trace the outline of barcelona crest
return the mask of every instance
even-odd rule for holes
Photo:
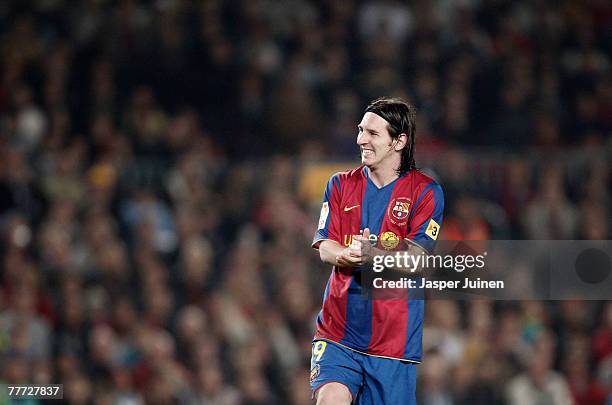
[[[389,206],[388,212],[391,222],[397,225],[401,225],[405,224],[408,218],[410,212],[411,202],[408,198],[404,197],[399,197],[394,199]]]

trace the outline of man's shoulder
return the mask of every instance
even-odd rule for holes
[[[415,187],[425,187],[427,186],[440,187],[440,185],[435,179],[428,175],[417,169],[413,169],[404,176],[404,181],[412,183]]]
[[[336,172],[332,177],[333,180],[339,181],[342,183],[360,180],[363,178],[363,166],[359,166],[359,167],[351,169],[344,171]]]

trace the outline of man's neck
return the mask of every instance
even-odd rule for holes
[[[396,170],[391,168],[378,168],[374,169],[369,167],[368,166],[369,176],[373,183],[379,188],[381,188],[389,184],[399,177],[399,176]]]

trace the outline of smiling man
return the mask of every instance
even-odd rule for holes
[[[374,255],[401,248],[400,242],[406,244],[406,249],[416,255],[431,251],[439,235],[444,205],[441,187],[433,180],[416,169],[414,158],[415,128],[415,110],[403,100],[395,98],[382,98],[374,101],[367,107],[358,128],[357,143],[361,152],[361,167],[336,174],[327,183],[317,230],[313,242],[313,247],[318,250],[322,261],[333,266],[325,291],[322,308],[317,318],[317,329],[313,342],[310,383],[318,405],[379,404],[416,404],[416,365],[421,362],[424,301],[410,298],[408,289],[391,299],[372,299],[370,295],[362,294],[362,280],[360,276],[366,264],[371,263]]]

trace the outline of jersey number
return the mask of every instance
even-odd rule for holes
[[[323,341],[318,341],[314,344],[313,349],[313,357],[317,359],[314,361],[319,361],[322,357],[325,351],[327,344],[327,342]]]
[[[431,239],[435,240],[437,239],[440,228],[440,226],[437,222],[432,219],[430,219],[430,221],[425,232],[425,234],[429,236]]]

